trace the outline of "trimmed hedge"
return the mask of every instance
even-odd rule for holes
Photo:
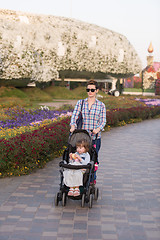
[[[106,112],[107,118],[107,124],[111,126],[111,127],[118,126],[118,125],[121,121],[125,121],[126,123],[130,121],[130,119],[141,119],[143,120],[153,118],[158,115],[160,115],[160,106],[155,106],[151,107],[145,106],[141,106],[139,107],[134,107],[125,109],[123,108],[107,110],[107,114]]]

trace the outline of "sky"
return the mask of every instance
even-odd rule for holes
[[[103,27],[119,33],[125,36],[135,49],[139,56],[142,62],[142,67],[145,68],[147,64],[148,48],[151,41],[153,46],[154,52],[153,50],[154,62],[160,62],[160,0],[29,0],[25,1],[19,0],[5,0],[0,3],[0,9],[6,9],[27,12],[35,14],[43,14],[47,15],[60,16],[76,19]]]

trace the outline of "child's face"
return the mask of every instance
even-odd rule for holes
[[[82,146],[77,146],[77,152],[80,154],[87,152],[86,151],[85,147],[81,145]]]

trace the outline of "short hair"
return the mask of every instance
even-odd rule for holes
[[[84,147],[86,150],[87,153],[89,150],[89,142],[85,139],[81,139],[83,140],[78,140],[76,143],[76,147],[80,146],[78,147]]]
[[[90,79],[87,84],[87,86],[90,85],[95,85],[96,89],[98,89],[98,85],[97,81],[93,80],[95,79]]]

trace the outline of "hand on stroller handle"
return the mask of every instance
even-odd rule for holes
[[[93,135],[91,134],[96,135],[96,140],[98,136],[98,133],[94,133],[94,129],[92,130],[90,130],[90,134],[91,136]]]
[[[101,131],[99,127],[97,128],[89,131],[93,132],[92,133],[92,134],[97,135],[99,135],[97,134]]]

